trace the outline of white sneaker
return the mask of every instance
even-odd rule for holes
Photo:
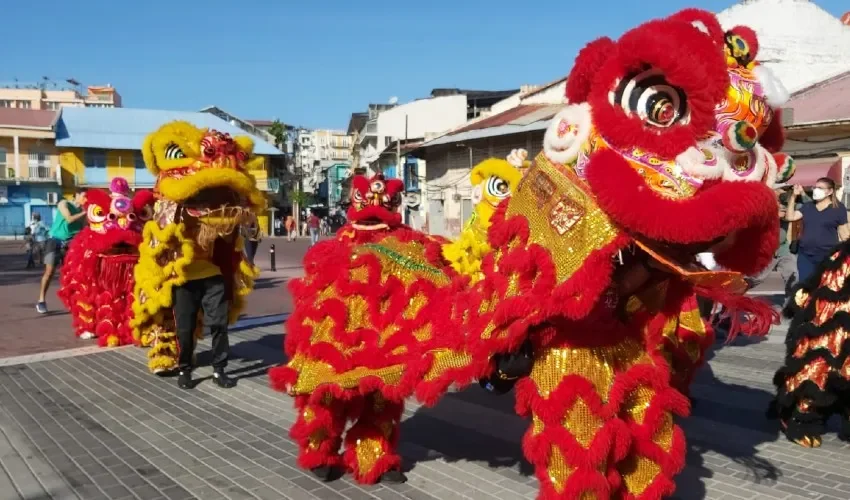
[[[91,332],[87,331],[84,331],[79,337],[80,339],[85,340],[89,340],[95,338],[95,334]]]

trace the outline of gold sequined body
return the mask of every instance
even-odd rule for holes
[[[839,413],[845,420],[850,418],[850,391],[845,389],[850,386],[850,287],[846,280],[850,274],[850,246],[846,242],[825,261],[822,275],[814,277],[818,285],[814,288],[803,287],[795,295],[795,305],[799,307],[788,333],[786,344],[788,348],[784,365],[779,370],[774,380],[777,385],[776,403],[783,430],[790,439],[806,447],[818,447],[825,429],[825,422],[832,413]]]

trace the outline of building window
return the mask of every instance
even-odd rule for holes
[[[56,110],[60,109],[60,105],[61,106],[59,102],[51,101],[46,101],[45,104],[45,109],[50,110]]]
[[[0,179],[11,179],[15,177],[14,171],[8,167],[7,162],[7,153],[4,148],[0,148]]]
[[[404,165],[405,169],[404,176],[405,187],[406,191],[419,191],[419,181],[418,160],[414,158],[407,158]]]
[[[50,159],[47,153],[40,151],[30,151],[28,155],[28,177],[31,179],[52,179],[50,164]]]
[[[106,168],[106,152],[102,150],[86,150],[84,154],[84,163],[86,168]]]
[[[13,101],[9,100],[0,100],[0,108],[9,108],[13,107]]]
[[[23,100],[17,100],[16,102],[15,100],[16,106],[17,108],[24,109],[29,109],[33,106],[32,105],[31,101]]]
[[[385,139],[385,147],[387,147],[393,142],[393,138],[388,136],[386,136]]]
[[[134,167],[137,169],[146,169],[146,165],[144,161],[143,155],[139,152],[134,152]]]

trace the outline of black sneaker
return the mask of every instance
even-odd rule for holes
[[[219,387],[224,388],[232,388],[236,386],[236,381],[228,376],[221,370],[215,370],[213,376],[213,380]]]
[[[406,483],[407,479],[406,475],[399,470],[390,470],[381,475],[380,479],[380,483],[389,484],[401,484]]]
[[[177,384],[179,388],[184,389],[192,389],[194,386],[192,379],[191,371],[180,371],[178,377]]]

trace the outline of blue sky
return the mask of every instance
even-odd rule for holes
[[[41,0],[37,4],[13,0],[5,7],[3,33],[4,42],[0,81],[37,81],[44,75],[60,81],[72,77],[86,84],[113,84],[122,95],[126,107],[191,110],[215,104],[245,119],[279,119],[288,123],[318,128],[345,128],[351,112],[364,110],[369,102],[386,102],[393,95],[403,102],[428,95],[433,87],[451,87],[482,89],[515,88],[524,83],[545,83],[566,74],[579,47],[600,35],[616,36],[636,23],[693,5],[717,12],[735,3],[731,0],[709,0],[691,3],[681,0],[596,0],[588,3],[563,0],[506,1],[502,0],[346,0],[244,0],[240,1],[208,0],[85,1]],[[817,4],[837,16],[850,8],[844,0],[817,0]]]

